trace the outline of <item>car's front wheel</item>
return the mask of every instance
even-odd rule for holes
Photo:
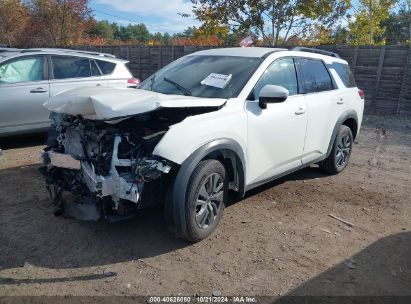
[[[186,232],[185,238],[190,241],[195,242],[199,241],[207,237],[214,231],[220,220],[224,211],[226,194],[227,192],[226,171],[222,163],[216,160],[204,160],[199,163],[192,174],[189,181],[186,194]]]
[[[331,174],[335,174],[339,173],[345,169],[348,164],[352,149],[353,143],[353,137],[351,129],[345,125],[341,125],[341,126],[333,144],[333,146],[330,155],[326,159],[319,163],[320,168],[324,171]]]

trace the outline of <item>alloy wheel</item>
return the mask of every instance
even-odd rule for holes
[[[336,166],[339,168],[343,168],[347,163],[350,155],[351,147],[351,139],[349,135],[350,134],[346,134],[341,137],[341,138],[337,145],[336,150],[336,158],[335,156]]]
[[[223,204],[224,196],[224,181],[222,176],[218,173],[214,173],[205,178],[200,186],[197,198],[195,202],[195,220],[198,226],[202,229],[204,229],[211,225],[216,219],[220,211]]]

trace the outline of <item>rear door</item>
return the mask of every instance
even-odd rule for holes
[[[48,125],[49,112],[42,106],[49,96],[49,84],[47,72],[47,64],[46,57],[42,55],[33,55],[29,56],[23,56],[0,63],[0,133],[4,133],[27,130],[44,127]]]
[[[78,87],[91,86],[100,86],[108,84],[104,76],[103,76],[94,59],[90,59],[86,57],[70,56],[52,55],[50,56],[51,64],[50,97]]]
[[[339,93],[338,94],[339,99],[338,99],[337,103],[339,106],[341,112],[354,108],[358,103],[359,96],[358,91],[353,74],[351,72],[348,64],[339,62],[333,62],[332,64],[328,64],[327,66],[333,78],[334,84],[338,89]]]
[[[307,58],[297,58],[297,69],[308,110],[308,120],[306,136],[302,160],[303,165],[317,159],[326,153],[328,148],[332,133],[335,125],[341,112],[340,104],[342,96],[339,96],[339,91],[334,89],[336,89],[329,72],[326,67],[323,61],[319,59]]]

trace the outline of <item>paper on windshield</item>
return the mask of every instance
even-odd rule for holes
[[[224,89],[231,80],[232,78],[232,74],[228,75],[212,73],[205,78],[205,79],[201,81],[201,84],[204,85],[210,86],[222,89]]]

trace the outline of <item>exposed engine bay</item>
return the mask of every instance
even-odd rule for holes
[[[47,188],[56,206],[55,215],[65,215],[84,220],[97,220],[103,217],[109,220],[114,221],[132,216],[138,210],[145,207],[156,205],[162,202],[167,186],[173,175],[178,169],[178,165],[152,154],[155,147],[166,133],[170,126],[183,120],[188,116],[209,112],[211,108],[168,108],[109,121],[88,120],[80,116],[52,113],[51,117],[53,130],[49,136],[48,143],[42,156],[44,165],[39,169],[46,178]]]

